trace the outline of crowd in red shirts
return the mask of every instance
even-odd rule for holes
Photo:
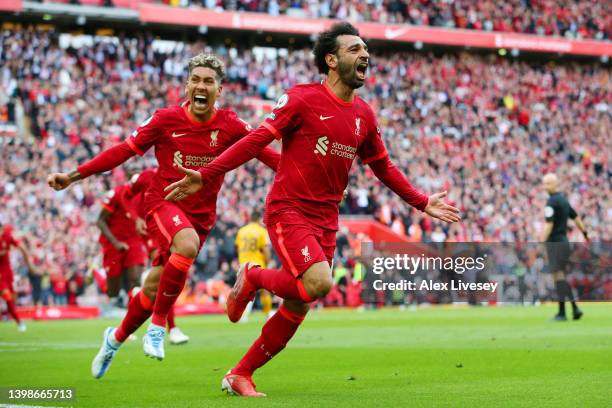
[[[412,241],[536,241],[544,220],[546,196],[539,183],[544,172],[557,171],[570,201],[585,221],[592,240],[610,241],[612,216],[609,136],[611,125],[612,85],[609,68],[598,63],[524,61],[491,55],[406,53],[374,53],[366,85],[359,92],[377,111],[384,139],[393,160],[417,187],[426,192],[449,189],[449,199],[463,211],[463,222],[450,227],[437,223],[406,206],[358,163],[340,211],[346,214],[371,214]],[[252,50],[213,47],[200,43],[178,46],[168,54],[154,48],[152,35],[112,40],[101,38],[79,48],[60,48],[57,32],[0,31],[0,107],[6,114],[4,119],[26,130],[26,135],[0,138],[3,159],[0,163],[0,217],[21,232],[48,274],[42,277],[42,291],[57,297],[57,302],[70,301],[83,287],[84,275],[99,264],[98,230],[95,224],[104,192],[127,179],[121,168],[109,175],[92,177],[64,192],[55,192],[45,186],[46,175],[54,171],[74,169],[77,164],[124,138],[158,107],[181,102],[187,58],[204,50],[217,53],[227,62],[227,76],[220,104],[232,107],[255,127],[268,111],[253,106],[254,99],[269,104],[293,84],[320,80],[307,49],[267,57]],[[230,269],[234,261],[233,234],[246,220],[252,208],[261,207],[273,176],[272,171],[253,162],[227,175],[218,203],[219,222],[198,258],[197,270],[204,275]],[[135,164],[143,168],[155,161],[151,155]],[[581,236],[572,230],[569,239]]]
[[[285,15],[310,18],[333,18],[352,21],[370,21],[384,23],[404,23],[416,25],[491,31],[524,33],[572,38],[610,39],[612,27],[612,16],[610,3],[604,1],[538,0],[514,0],[510,1],[474,0],[450,0],[444,1],[422,0],[371,0],[367,1],[347,0],[164,0],[162,3],[186,7],[200,7],[217,10],[261,12],[271,15]]]

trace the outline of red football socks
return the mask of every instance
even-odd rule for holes
[[[153,301],[146,296],[142,290],[133,297],[128,306],[127,313],[120,325],[117,329],[114,334],[116,341],[122,343],[144,323],[151,315],[153,307]]]
[[[277,312],[264,324],[260,337],[253,344],[237,365],[232,369],[232,373],[235,374],[251,376],[255,370],[264,365],[283,349],[284,349],[288,341],[292,338],[305,316],[289,311],[283,304]]]
[[[188,272],[194,260],[173,252],[163,269],[153,310],[152,323],[161,327],[166,327],[168,313],[176,301],[184,286]]]
[[[15,304],[13,300],[9,300],[5,299],[7,306],[7,310],[10,316],[15,320],[17,324],[20,324],[20,318],[19,318],[17,313]]]
[[[175,309],[174,305],[173,305],[168,313],[167,318],[167,325],[169,330],[171,330],[176,327],[175,320]]]
[[[309,296],[304,287],[302,280],[295,278],[290,272],[283,268],[277,269],[266,269],[258,267],[250,267],[247,272],[247,280],[258,289],[265,289],[284,299],[299,300],[308,303],[314,300]]]

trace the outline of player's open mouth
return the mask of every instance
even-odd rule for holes
[[[365,79],[366,72],[368,67],[368,63],[361,63],[357,66],[356,71],[357,77],[362,80]]]
[[[208,101],[208,97],[204,95],[194,95],[194,106],[197,108],[204,109],[207,107]]]

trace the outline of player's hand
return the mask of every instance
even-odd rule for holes
[[[55,190],[58,191],[62,190],[68,187],[71,183],[71,181],[68,174],[64,173],[53,173],[48,176],[47,181],[48,185]]]
[[[120,241],[115,244],[114,245],[114,246],[117,250],[121,252],[125,251],[129,249],[129,245],[123,242]]]
[[[164,191],[171,191],[165,198],[166,200],[173,201],[179,201],[193,194],[202,188],[203,184],[201,175],[198,171],[185,168],[181,165],[177,165],[178,169],[187,175],[181,180],[171,184],[164,189]]]
[[[142,218],[138,217],[136,220],[135,225],[136,223],[136,229],[139,235],[146,235],[147,233],[146,223]]]
[[[462,219],[459,215],[459,209],[443,202],[443,198],[447,196],[447,192],[445,191],[443,192],[434,194],[429,197],[428,203],[424,211],[426,213],[432,217],[439,219],[448,223],[458,222]]]

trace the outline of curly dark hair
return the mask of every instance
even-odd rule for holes
[[[188,71],[190,76],[192,72],[196,67],[204,67],[209,68],[215,71],[216,76],[219,83],[225,78],[225,66],[223,62],[216,56],[212,54],[200,53],[190,59],[188,65]]]
[[[359,31],[354,26],[347,22],[341,22],[335,24],[328,30],[321,33],[316,41],[313,52],[318,70],[322,74],[328,74],[329,68],[325,60],[325,56],[328,54],[335,54],[338,50],[338,46],[337,37],[343,35],[349,35],[360,36]]]

